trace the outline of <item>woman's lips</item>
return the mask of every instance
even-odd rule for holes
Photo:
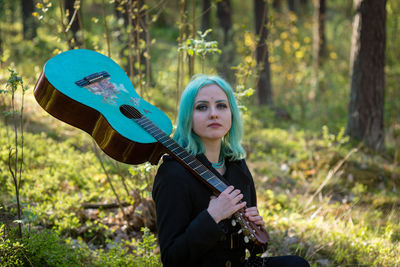
[[[218,123],[212,123],[208,125],[208,127],[215,128],[221,127],[222,125]]]

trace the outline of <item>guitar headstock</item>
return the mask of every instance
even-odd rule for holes
[[[248,220],[244,215],[244,211],[243,209],[238,211],[238,212],[234,214],[235,220],[236,221],[241,225],[241,230],[245,236],[245,240],[246,244],[249,240],[251,240],[257,244],[263,246],[268,246],[268,243],[270,239],[269,235],[266,230],[263,226],[256,225],[255,223]]]

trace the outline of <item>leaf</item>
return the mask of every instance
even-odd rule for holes
[[[25,218],[26,216],[27,221],[33,221],[37,219],[38,218],[36,214],[30,210],[24,210],[23,212]]]
[[[139,191],[142,191],[146,189],[148,185],[147,183],[144,183],[140,186]]]

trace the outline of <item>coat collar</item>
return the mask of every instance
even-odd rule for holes
[[[214,169],[204,154],[199,154],[195,157],[215,174],[215,175],[226,183],[228,184],[225,177],[234,177],[236,176],[245,177],[250,180],[252,179],[250,175],[252,174],[248,173],[248,169],[244,166],[245,164],[244,160],[237,160],[235,161],[225,160],[226,168],[227,170],[223,177],[219,172]]]

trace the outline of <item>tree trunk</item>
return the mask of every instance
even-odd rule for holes
[[[196,39],[196,28],[197,30],[196,21],[196,1],[194,0],[192,0],[192,14],[191,19],[192,17],[191,30],[191,35],[190,33],[191,39]],[[188,61],[189,77],[191,77],[194,75],[195,71],[195,63],[196,59],[195,54],[193,55],[188,55]]]
[[[128,37],[128,44],[122,47],[120,53],[120,58],[129,58],[125,69],[128,71],[130,78],[138,78],[141,82],[145,80],[149,81],[151,77],[144,77],[144,74],[151,76],[150,62],[147,57],[149,53],[149,47],[150,43],[148,29],[148,11],[145,4],[145,0],[131,0],[127,2],[120,0],[115,2],[114,9],[116,15],[118,19],[122,19],[124,23],[123,24],[126,30]],[[116,38],[124,45],[124,39],[121,35]],[[140,88],[140,84],[136,85]]]
[[[223,36],[221,53],[219,63],[217,67],[219,73],[227,80],[232,84],[234,83],[234,73],[231,67],[233,64],[235,51],[235,47],[234,43],[232,39],[232,9],[230,0],[223,0],[217,3],[217,15],[219,22],[219,24],[223,32]]]
[[[266,3],[262,0],[254,0],[255,29],[255,33],[258,40],[256,49],[256,53],[257,69],[259,69],[259,73],[257,82],[256,86],[257,90],[258,102],[259,105],[267,105],[271,107],[273,106],[273,103],[270,73],[270,68],[267,43],[268,29],[267,30],[268,15],[267,17],[268,12]]]
[[[323,60],[326,54],[326,47],[325,28],[326,6],[326,0],[313,0],[314,8],[313,36],[313,63],[314,73],[313,82],[317,91],[319,91],[320,87],[319,80],[319,69],[322,65]]]
[[[211,0],[203,0],[202,3],[202,18],[201,31],[203,32],[211,28],[210,20],[211,6]]]
[[[314,37],[313,48],[313,55],[315,66],[317,67],[321,66],[322,61],[326,53],[326,47],[325,28],[326,6],[326,0],[313,0],[314,4],[314,24],[313,33]]]
[[[386,0],[354,0],[355,14],[353,25],[352,48],[351,47],[350,65],[351,87],[347,132],[351,138],[365,142],[365,144],[378,151],[384,150],[384,88],[384,76],[385,54],[386,32]]]
[[[4,54],[3,45],[3,31],[1,26],[3,25],[0,25],[0,68],[4,67],[3,66],[3,52]],[[1,103],[0,101],[0,105],[1,107]]]
[[[149,36],[147,36],[148,26],[147,24],[148,20],[147,18],[148,14],[147,10],[145,7],[145,0],[133,0],[133,9],[134,19],[132,19],[132,27],[133,31],[135,48],[136,52],[134,68],[134,75],[139,77],[140,82],[144,82],[143,74],[148,72],[148,75],[150,75],[150,71],[146,71],[150,69],[150,61],[145,58],[146,50],[150,44]],[[141,87],[141,85],[138,86]]]
[[[282,4],[281,0],[273,0],[272,5],[272,6],[275,10],[280,11],[282,8]]]
[[[129,58],[127,50],[129,49],[129,42],[127,39],[129,40],[129,37],[127,38],[126,30],[127,30],[129,26],[128,11],[129,6],[127,2],[123,2],[122,0],[116,0],[114,3],[114,11],[115,15],[118,20],[122,20],[123,24],[122,29],[118,26],[114,29],[114,33],[118,33],[116,37],[118,41],[119,44],[121,44],[121,47],[119,51],[119,56],[120,58],[124,69],[129,73],[129,67],[130,65]]]
[[[308,0],[300,0],[300,4],[302,7],[303,9],[306,5],[307,7]]]
[[[33,0],[23,0],[21,1],[22,5],[22,12],[23,32],[23,36],[24,40],[32,40],[37,34],[37,25],[35,19],[32,14],[34,11],[34,4]]]
[[[217,7],[217,14],[221,28],[223,29],[223,34],[224,38],[223,41],[224,45],[227,44],[228,40],[228,33],[232,27],[232,20],[231,15],[232,11],[231,4],[230,0],[223,0],[218,2]]]
[[[298,0],[287,0],[287,5],[289,10],[292,12],[296,13],[298,8],[297,1]]]

